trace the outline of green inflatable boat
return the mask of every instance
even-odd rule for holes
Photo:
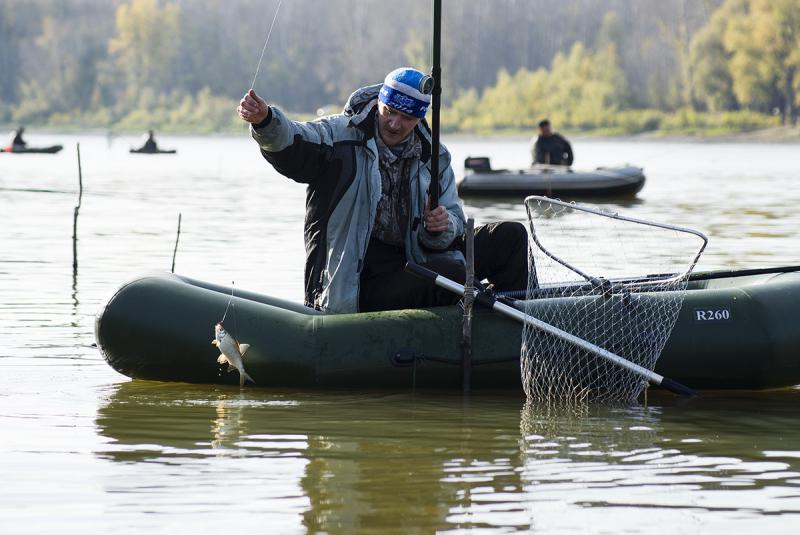
[[[243,362],[256,387],[394,389],[421,388],[461,388],[461,354],[462,311],[458,306],[355,314],[326,314],[291,302],[256,293],[237,291],[224,325],[241,343],[250,345]],[[656,371],[695,389],[769,389],[800,385],[800,267],[699,273],[693,275],[674,329],[656,366]],[[211,344],[215,326],[227,309],[231,289],[171,274],[157,274],[136,279],[120,287],[98,312],[95,328],[97,344],[106,361],[117,371],[132,378],[200,383],[239,384],[239,373],[228,373],[217,361],[220,352]],[[475,310],[472,334],[472,389],[503,389],[521,392],[519,361],[522,325],[495,312]]]

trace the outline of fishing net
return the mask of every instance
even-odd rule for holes
[[[671,332],[682,304],[689,276],[706,244],[706,238],[700,233],[689,229],[638,220],[602,210],[542,197],[528,197],[525,202],[531,231],[528,286],[524,308],[526,313],[652,371]],[[642,377],[569,342],[527,324],[523,328],[521,359],[522,382],[529,400],[545,400],[549,402],[634,402],[648,384]]]

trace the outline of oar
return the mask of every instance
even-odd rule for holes
[[[687,396],[698,396],[697,392],[675,381],[632,362],[601,347],[582,339],[497,300],[483,291],[476,291],[475,301],[480,304],[523,323],[530,325],[547,333],[555,336],[604,359],[641,377],[653,385],[660,386],[677,394]],[[460,295],[464,295],[464,286],[420,265],[410,262],[404,267],[407,272],[433,283],[440,287]]]

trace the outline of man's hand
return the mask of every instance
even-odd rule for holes
[[[266,102],[254,92],[251,88],[241,100],[237,108],[237,112],[242,119],[247,122],[253,124],[258,124],[264,121],[270,114],[270,109]]]
[[[443,232],[447,230],[449,225],[449,214],[446,208],[441,205],[432,210],[430,208],[430,201],[427,202],[425,211],[423,215],[425,227],[428,232],[433,233]]]

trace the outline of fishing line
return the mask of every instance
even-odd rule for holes
[[[251,88],[254,88],[257,77],[259,73],[262,62],[267,46],[279,12],[283,0],[279,0],[272,22],[269,28],[267,36],[263,47],[261,53],[257,66],[253,80],[251,84]]]
[[[221,323],[224,323],[227,314],[230,307],[231,307],[232,301],[234,294],[234,281],[232,281],[231,294],[224,313],[222,318]]]

